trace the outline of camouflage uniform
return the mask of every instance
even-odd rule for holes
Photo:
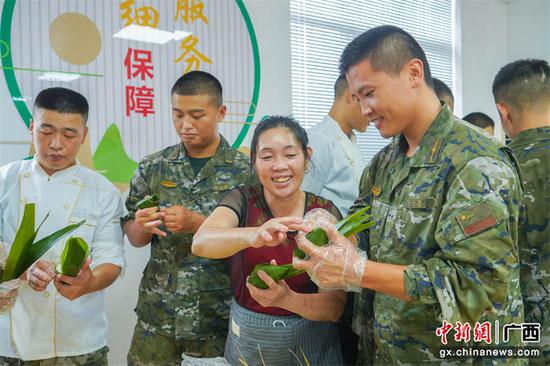
[[[366,246],[369,257],[373,261],[407,266],[404,278],[405,291],[414,301],[406,302],[391,296],[366,290],[362,292],[360,311],[356,312],[356,319],[362,331],[363,358],[368,362],[374,356],[368,348],[369,324],[373,325],[374,342],[376,349],[374,363],[381,364],[440,362],[439,351],[443,346],[435,331],[445,320],[455,326],[456,321],[469,322],[473,331],[474,323],[499,320],[501,324],[524,321],[519,283],[518,228],[521,187],[511,152],[499,148],[497,143],[453,116],[445,104],[424,136],[413,157],[406,158],[407,143],[401,135],[375,156],[363,174],[360,187],[360,196],[352,208],[352,212],[366,205],[372,205],[372,214],[377,223],[370,231]],[[517,346],[522,343],[517,331],[512,331],[508,346]],[[448,346],[453,347],[454,331],[447,334]],[[461,359],[459,363],[471,363],[472,360]]]
[[[541,323],[542,344],[544,353],[545,364],[550,364],[550,206],[550,127],[542,127],[523,131],[514,138],[509,146],[517,156],[522,174],[527,220],[526,225],[521,226],[520,247],[521,273],[521,285],[525,309],[525,322]]]
[[[0,366],[91,366],[108,365],[108,359],[107,355],[110,349],[106,346],[96,351],[88,353],[83,355],[66,357],[59,357],[41,360],[31,361],[23,361],[16,358],[0,357]]]
[[[193,233],[175,233],[163,238],[154,235],[151,242],[151,254],[140,284],[138,302],[136,310],[138,321],[128,358],[130,364],[146,364],[152,355],[145,353],[145,343],[153,342],[155,338],[148,335],[156,335],[160,339],[168,340],[185,352],[185,342],[199,341],[203,346],[200,354],[191,349],[192,356],[201,357],[222,356],[227,331],[231,293],[225,260],[214,260],[197,257],[191,253]],[[248,181],[250,177],[250,164],[247,156],[231,148],[223,136],[216,153],[195,176],[182,144],[178,144],[146,157],[140,163],[132,181],[127,206],[129,213],[122,220],[131,220],[135,218],[136,202],[148,194],[156,194],[160,199],[160,207],[180,205],[206,216],[211,213],[219,201],[229,190]],[[165,364],[179,364],[182,358],[172,359],[168,354],[162,359]]]

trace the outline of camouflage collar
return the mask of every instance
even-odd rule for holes
[[[219,163],[229,165],[233,165],[235,155],[235,151],[231,147],[225,138],[220,134],[220,142],[216,151],[211,160],[213,160],[220,165]],[[183,143],[180,143],[177,148],[170,151],[168,153],[165,157],[169,160],[187,160],[187,155]]]
[[[533,143],[550,140],[550,126],[541,127],[530,129],[520,132],[512,141],[508,146],[513,149],[517,147],[521,147],[533,144]]]
[[[412,157],[410,163],[410,167],[419,167],[436,165],[439,161],[443,147],[445,146],[445,138],[451,129],[454,122],[454,118],[448,106],[444,104],[422,139],[415,153]]]

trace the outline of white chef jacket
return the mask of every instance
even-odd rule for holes
[[[348,210],[357,198],[359,191],[359,184],[361,176],[366,164],[363,158],[355,137],[352,132],[351,139],[344,133],[338,123],[327,114],[322,121],[308,130],[309,145],[314,149],[309,171],[305,174],[301,189],[310,192],[332,201],[338,208],[344,217]]]
[[[49,211],[49,216],[38,233],[37,240],[67,225],[85,219],[86,223],[51,248],[42,258],[57,265],[66,239],[71,236],[82,236],[90,247],[93,268],[99,264],[110,263],[124,268],[123,238],[119,220],[123,213],[123,205],[120,193],[105,177],[78,164],[48,176],[34,159],[14,162],[0,168],[0,238],[3,242],[12,243],[23,214],[25,203],[35,203],[37,226]],[[35,292],[25,282],[21,287],[14,307],[11,312],[0,315],[0,356],[33,360],[80,355],[95,351],[107,345],[107,320],[104,308],[104,291],[98,291],[71,301],[60,295],[52,282],[44,292]]]

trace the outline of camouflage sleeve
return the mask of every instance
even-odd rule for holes
[[[361,209],[370,204],[371,200],[371,191],[372,187],[371,181],[370,170],[373,163],[374,159],[364,168],[360,181],[359,186],[359,193],[358,197],[354,203],[348,211],[348,215],[353,213]],[[343,216],[347,213],[342,212]]]
[[[500,161],[490,158],[481,157],[472,160],[463,168],[451,182],[436,227],[435,240],[439,248],[435,255],[421,264],[409,265],[405,272],[405,292],[417,301],[429,304],[440,303],[442,318],[453,322],[457,320],[475,322],[486,310],[496,314],[496,309],[506,305],[512,273],[518,265],[517,232],[518,204],[521,192],[518,179],[511,167]]]
[[[135,219],[135,214],[138,208],[134,205],[140,200],[142,199],[147,195],[155,192],[151,192],[147,183],[145,170],[143,162],[140,162],[136,171],[130,183],[130,188],[128,196],[125,205],[128,212],[121,220],[123,222]]]
[[[372,177],[371,168],[372,164],[374,164],[375,158],[370,161],[370,163],[363,171],[359,187],[359,195],[357,199],[348,211],[347,216],[365,207],[366,206],[370,206],[371,200],[371,194],[372,186],[371,182],[374,178]],[[369,236],[368,231],[363,231],[356,235],[358,240],[358,244],[359,248],[367,251],[367,255],[369,255],[368,247],[370,247],[369,242]],[[346,213],[341,213],[346,217]]]

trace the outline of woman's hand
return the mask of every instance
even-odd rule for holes
[[[275,281],[263,271],[258,271],[258,276],[267,284],[268,288],[266,289],[260,289],[251,284],[247,280],[246,285],[249,290],[252,297],[263,307],[276,307],[285,308],[286,303],[293,292],[284,280],[277,282]],[[277,261],[273,260],[269,263],[277,266]]]
[[[266,246],[271,247],[277,246],[283,242],[287,237],[287,232],[292,231],[298,231],[309,232],[310,228],[304,223],[302,218],[298,217],[282,217],[278,218],[274,218],[268,221],[254,231],[249,243],[250,247],[258,248]]]

